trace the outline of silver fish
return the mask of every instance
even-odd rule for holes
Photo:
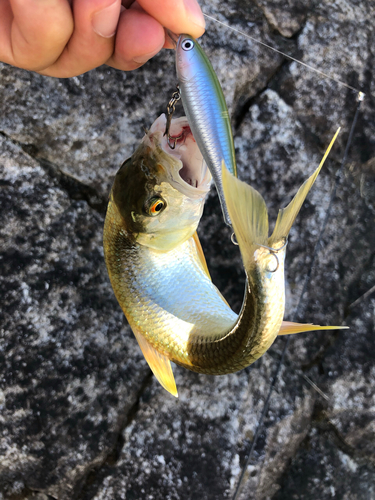
[[[171,132],[180,138],[173,151],[163,133],[167,120],[162,116],[155,122],[134,153],[122,166],[116,176],[109,201],[104,230],[104,247],[106,264],[113,289],[135,335],[146,359],[158,380],[171,394],[178,396],[170,361],[197,372],[217,375],[235,372],[251,364],[266,352],[278,335],[315,330],[338,328],[284,322],[284,264],[287,236],[297,214],[323,163],[302,186],[291,203],[279,213],[273,233],[268,237],[268,217],[265,202],[258,192],[232,175],[223,167],[222,175],[224,190],[236,237],[239,243],[247,279],[244,301],[240,314],[235,314],[211,281],[196,231],[210,185],[211,177],[185,118],[172,121]]]

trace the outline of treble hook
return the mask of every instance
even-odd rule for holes
[[[286,238],[285,242],[280,248],[276,249],[269,247],[265,245],[256,243],[256,245],[267,249],[270,250],[271,253],[275,253],[275,254],[279,252],[285,248],[287,246],[288,242],[288,238]]]
[[[181,135],[177,137],[171,137],[169,133],[172,118],[175,111],[175,108],[176,104],[181,98],[179,86],[178,84],[176,87],[177,90],[173,93],[171,98],[167,106],[167,113],[166,128],[164,133],[163,136],[167,135],[167,141],[169,146],[172,150],[175,149],[176,144],[178,140],[183,136]],[[171,144],[169,139],[173,139],[174,142]]]
[[[277,271],[279,267],[279,259],[277,255],[277,253],[284,249],[287,246],[288,242],[288,238],[286,238],[285,242],[280,248],[276,249],[260,244],[256,244],[259,246],[268,249],[273,256],[275,257],[276,261],[276,268],[273,270],[267,270],[271,273],[273,273]]]
[[[183,134],[180,134],[182,135],[175,137],[171,137],[168,133],[167,138],[167,142],[170,149],[174,150],[176,146],[177,141],[183,137]],[[169,142],[172,140],[173,140],[173,143]]]
[[[271,255],[275,257],[276,261],[276,268],[273,270],[268,269],[268,272],[273,273],[277,271],[279,267],[279,260],[277,255],[275,254],[277,253],[270,252]]]
[[[231,236],[231,240],[234,245],[239,246],[239,244],[236,239],[235,233],[233,232]]]
[[[273,256],[275,257],[276,261],[276,268],[273,270],[269,270],[269,272],[273,273],[277,271],[279,267],[279,259],[277,255],[277,253],[284,249],[287,245],[288,243],[288,239],[286,238],[285,242],[280,248],[276,249],[273,248],[262,244],[254,243],[257,245],[264,248],[268,249]],[[236,233],[232,233],[231,238],[231,240],[233,244],[238,246],[239,244],[236,239],[235,234]]]

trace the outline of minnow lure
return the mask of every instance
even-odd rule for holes
[[[170,148],[167,137],[163,135],[167,120],[164,115],[157,119],[132,156],[125,161],[116,175],[109,202],[104,229],[104,248],[106,264],[113,289],[152,371],[165,389],[177,397],[177,391],[170,361],[196,372],[218,375],[235,372],[251,364],[265,352],[279,335],[316,330],[342,328],[346,327],[305,325],[283,322],[285,293],[284,286],[284,264],[287,236],[305,198],[314,182],[337,135],[333,139],[318,169],[301,187],[292,201],[285,209],[280,210],[273,233],[268,238],[268,217],[265,202],[258,192],[232,175],[222,166],[223,189],[229,213],[240,248],[247,279],[244,301],[239,315],[234,313],[211,280],[196,231],[210,185],[211,177],[185,117],[171,121],[171,134],[177,138],[174,150]]]
[[[217,189],[225,221],[229,225],[231,225],[230,217],[227,209],[223,190],[221,169],[223,161],[231,174],[237,176],[237,170],[234,146],[229,114],[221,87],[215,72],[209,60],[197,41],[189,35],[183,34],[178,39],[176,50],[176,69],[183,106],[195,139],[210,170]]]

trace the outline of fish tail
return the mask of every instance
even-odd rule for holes
[[[283,240],[285,241],[296,218],[307,195],[314,183],[336,139],[340,130],[339,127],[330,143],[317,169],[304,183],[300,188],[295,196],[288,206],[279,210],[274,230],[268,241],[268,246],[273,247],[279,242]]]
[[[260,245],[266,245],[268,238],[268,214],[265,202],[261,194],[249,185],[230,174],[223,161],[222,164],[222,179],[225,198],[235,234],[239,245],[246,270],[250,266],[253,258],[254,251],[254,247]]]
[[[316,179],[335,141],[340,130],[339,128],[330,143],[319,166],[316,170],[305,182],[300,188],[295,196],[288,206],[280,210],[276,222],[274,230],[270,238],[268,238],[268,214],[265,202],[261,194],[249,185],[241,181],[229,173],[225,166],[224,161],[222,163],[222,179],[225,198],[235,234],[240,248],[246,270],[251,266],[255,247],[261,245],[265,245],[273,248],[281,243],[279,241],[285,241],[305,199]]]

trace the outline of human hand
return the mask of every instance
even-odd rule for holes
[[[127,71],[138,68],[157,53],[164,47],[170,47],[165,35],[165,28],[177,34],[188,33],[198,38],[204,31],[204,19],[196,0],[98,0],[0,0],[0,61],[45,75],[64,78],[78,75],[103,64]]]

